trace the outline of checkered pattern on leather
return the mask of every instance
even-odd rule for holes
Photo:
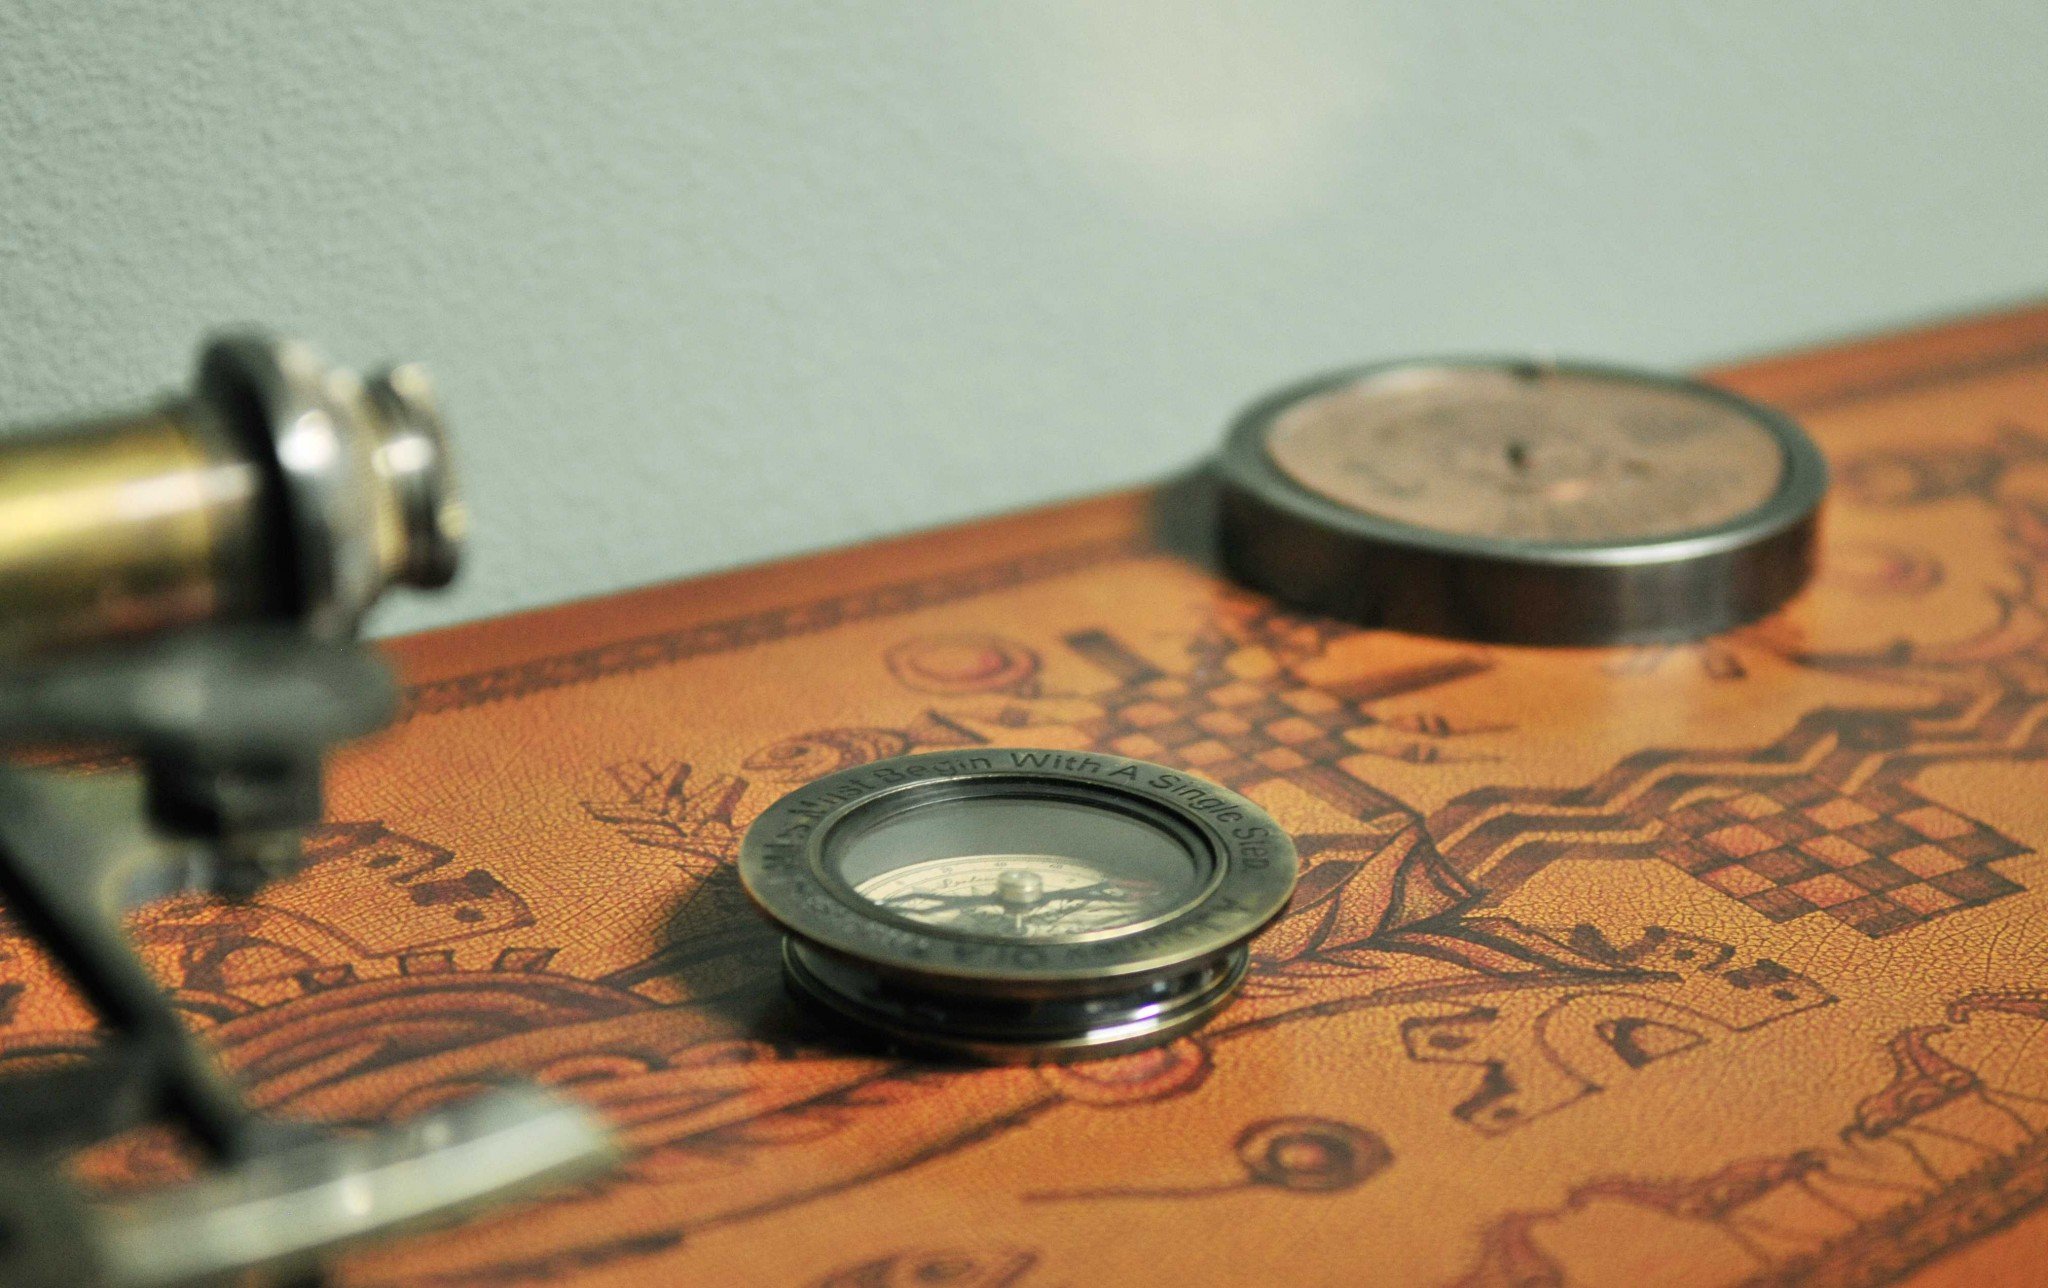
[[[1979,906],[2022,889],[1983,865],[2024,852],[2023,847],[1979,823],[1934,804],[1908,787],[1881,783],[1847,794],[1809,777],[1787,779],[1737,795],[1682,806],[1662,818],[1670,834],[1661,848],[1667,860],[1778,923],[1818,911],[1874,937],[1896,933],[1961,908]]]
[[[1334,765],[1360,748],[1345,737],[1346,731],[1371,722],[1357,707],[1314,688],[1244,681],[1223,672],[1202,671],[1190,678],[1158,677],[1107,697],[1105,715],[1078,726],[1093,744],[1123,755],[1184,766],[1237,791],[1310,765]]]

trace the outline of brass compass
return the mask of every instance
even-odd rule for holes
[[[1437,361],[1364,368],[1287,389],[1255,405],[1233,427],[1221,455],[1223,556],[1237,577],[1294,605],[1371,624],[1513,642],[1585,644],[1690,639],[1763,616],[1795,593],[1810,574],[1817,511],[1826,487],[1826,465],[1804,432],[1776,412],[1704,384],[1610,367],[1501,361]]]
[[[766,915],[783,929],[786,976],[796,993],[903,1044],[986,1060],[1033,1061],[1109,1054],[1159,1042],[1201,1023],[1233,997],[1248,967],[1247,941],[1283,909],[1296,883],[1296,851],[1281,827],[1246,798],[1183,772],[1117,756],[1053,751],[991,750],[907,756],[834,773],[775,802],[750,827],[738,861],[742,883]]]

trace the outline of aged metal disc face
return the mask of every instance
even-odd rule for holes
[[[1229,572],[1292,606],[1375,626],[1511,643],[1600,644],[1682,640],[1722,631],[1774,611],[1804,585],[1812,569],[1817,513],[1826,489],[1826,463],[1799,427],[1775,412],[1712,386],[1661,375],[1583,364],[1451,360],[1393,364],[1341,373],[1277,392],[1242,414],[1218,457],[1220,552]]]
[[[874,1030],[916,1045],[989,1059],[1032,1060],[1106,1054],[1165,1039],[1202,1021],[1232,996],[1245,971],[1247,941],[1283,908],[1296,880],[1294,846],[1274,821],[1243,797],[1176,770],[1113,756],[1045,751],[992,750],[912,756],[844,770],[794,792],[765,811],[744,838],[741,881],[762,910],[785,930],[788,980],[799,993]]]
[[[1786,471],[1785,453],[1773,432],[1736,406],[1662,384],[1572,370],[1414,366],[1372,375],[1300,400],[1274,419],[1266,443],[1272,458],[1287,477],[1316,494],[1359,512],[1444,533],[1535,542],[1641,541],[1725,525],[1760,509],[1779,491]]]

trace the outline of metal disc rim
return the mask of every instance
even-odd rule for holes
[[[1420,551],[1477,563],[1588,569],[1684,564],[1736,551],[1766,540],[1810,519],[1826,494],[1827,463],[1809,436],[1789,417],[1725,389],[1682,377],[1584,361],[1531,362],[1499,357],[1456,357],[1375,363],[1332,371],[1285,387],[1252,404],[1232,422],[1218,461],[1225,482],[1301,520],[1336,532],[1359,543]],[[1748,418],[1770,433],[1785,456],[1785,473],[1775,494],[1759,507],[1725,523],[1638,541],[1538,542],[1444,532],[1368,514],[1318,494],[1287,476],[1273,461],[1265,442],[1276,418],[1300,402],[1356,383],[1405,371],[1440,370],[1516,371],[1533,366],[1547,372],[1648,385],[1719,403]]]

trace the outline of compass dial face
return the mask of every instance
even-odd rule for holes
[[[1186,905],[1205,887],[1208,863],[1192,838],[1132,811],[1072,798],[1015,794],[966,796],[887,813],[829,845],[825,861],[856,895],[881,911],[922,925],[985,938],[1026,941],[1092,936],[1144,926]]]
[[[1130,926],[1171,910],[1179,901],[1157,883],[1115,877],[1098,866],[1058,856],[1038,854],[989,854],[935,859],[886,872],[857,887],[857,893],[892,913],[921,923],[981,935],[1015,938],[1075,935]]]
[[[1273,462],[1293,483],[1365,515],[1456,536],[1544,543],[1622,543],[1653,540],[1727,525],[1761,509],[1778,493],[1787,469],[1785,452],[1769,429],[1733,404],[1684,389],[1590,371],[1519,367],[1434,366],[1390,370],[1301,400],[1274,419],[1265,444]]]

